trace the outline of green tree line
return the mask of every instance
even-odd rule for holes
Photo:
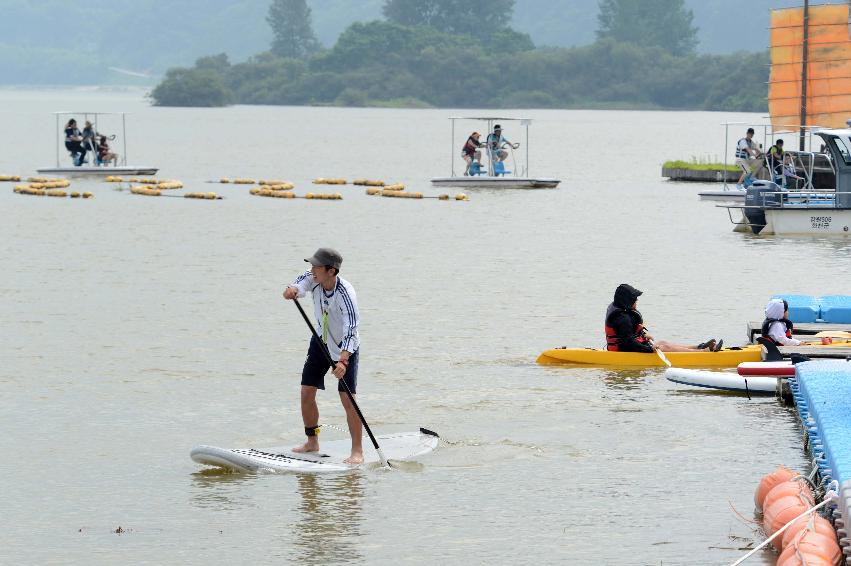
[[[275,37],[271,51],[255,55],[242,63],[232,64],[224,54],[200,58],[193,67],[171,69],[152,93],[154,104],[178,106],[219,106],[234,103],[291,105],[586,108],[648,108],[765,111],[768,53],[738,53],[724,56],[695,54],[696,30],[682,0],[602,0],[599,5],[597,40],[591,45],[572,48],[535,48],[529,37],[508,27],[513,0],[494,2],[491,10],[477,6],[474,12],[463,12],[469,4],[455,0],[387,0],[383,12],[387,19],[349,25],[331,49],[319,50],[312,31],[310,11],[303,0],[274,0],[268,18]],[[644,33],[635,33],[638,16]],[[479,19],[489,25],[476,27]]]

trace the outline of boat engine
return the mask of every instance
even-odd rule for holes
[[[746,189],[744,214],[754,234],[759,234],[766,224],[766,219],[764,209],[767,207],[779,207],[781,203],[783,188],[771,181],[761,180],[757,180]]]

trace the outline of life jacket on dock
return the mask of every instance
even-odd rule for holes
[[[792,335],[793,325],[792,321],[786,318],[766,318],[763,323],[761,331],[761,336],[772,343],[776,343],[776,341],[768,335],[771,325],[777,322],[783,323],[786,329],[785,332],[786,337],[791,339]]]
[[[620,351],[621,342],[626,339],[630,339],[643,344],[648,343],[645,333],[642,316],[637,310],[620,308],[611,303],[607,311],[605,322],[606,347],[608,351]],[[618,314],[625,314],[629,316],[634,325],[634,329],[632,334],[627,336],[618,335],[615,330],[610,324],[612,317]]]

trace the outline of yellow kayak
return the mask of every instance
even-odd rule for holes
[[[545,351],[537,359],[538,364],[559,364],[601,366],[640,367],[666,366],[656,353],[619,352],[587,348],[560,348]],[[665,352],[664,354],[673,366],[706,368],[715,367],[734,367],[743,362],[761,361],[761,345],[749,345],[738,349],[723,349],[717,352]]]

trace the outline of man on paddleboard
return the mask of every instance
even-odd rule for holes
[[[283,293],[285,299],[290,300],[305,296],[309,290],[312,295],[317,324],[317,333],[328,349],[335,363],[332,372],[337,379],[345,381],[353,395],[356,391],[360,341],[358,336],[359,316],[355,291],[350,283],[338,275],[342,261],[341,254],[330,248],[319,248],[306,262],[311,263],[311,269],[298,277]],[[301,408],[307,439],[304,444],[292,450],[298,453],[319,452],[319,414],[316,398],[317,389],[325,389],[324,377],[330,367],[322,350],[323,346],[314,336],[310,343],[302,374],[301,387]],[[345,463],[358,464],[363,463],[362,425],[355,409],[345,390],[344,384],[338,381],[338,391],[345,411],[352,442],[351,454]]]

